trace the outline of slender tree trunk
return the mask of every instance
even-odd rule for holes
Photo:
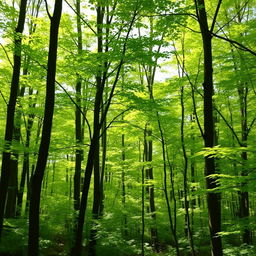
[[[96,222],[99,218],[100,213],[101,197],[101,186],[100,163],[100,143],[99,139],[95,142],[94,163],[94,189],[93,198],[92,221],[92,226],[90,231],[89,252],[89,256],[95,256],[97,251],[95,251],[97,236],[97,222]],[[104,14],[105,8],[101,6],[98,1],[97,12],[97,35],[98,51],[99,55],[103,53],[103,24]],[[99,69],[97,73],[96,80],[96,84],[97,88],[103,88],[102,91],[101,99],[100,103],[100,107],[97,119],[100,117],[102,105],[103,97],[103,92],[105,85],[102,75],[102,62],[100,58]]]
[[[145,240],[145,187],[144,189],[145,181],[145,172],[144,167],[143,165],[141,172],[141,185],[142,183],[141,192],[141,219],[142,223],[141,240],[141,256],[144,256],[145,254],[145,244],[144,246]],[[141,153],[140,140],[139,143],[139,162],[141,162]],[[144,147],[143,158],[143,163],[145,160],[145,145]],[[146,139],[144,135],[144,144]]]
[[[212,38],[211,33],[208,27],[207,15],[206,13],[204,0],[195,0],[196,5],[197,9],[197,15],[200,27],[203,42],[204,56],[204,80],[203,84],[204,92],[204,143],[206,148],[213,148],[215,145],[215,128],[213,112],[213,94],[214,90],[213,85],[213,75],[212,52]],[[218,234],[221,230],[221,197],[220,193],[207,192],[207,200],[209,220],[209,224],[211,244],[211,254],[214,256],[223,256],[222,247],[222,243],[220,235]],[[212,178],[209,178],[209,175],[216,174],[215,159],[213,155],[209,155],[205,157],[205,166],[206,188],[209,189],[213,189],[217,188],[216,180]]]
[[[0,185],[0,240],[3,227],[3,221],[5,208],[7,191],[9,178],[10,174],[10,164],[11,154],[10,150],[13,138],[14,122],[15,111],[16,107],[17,97],[19,90],[19,85],[21,62],[21,47],[22,39],[21,35],[23,32],[25,20],[27,3],[27,0],[20,0],[20,9],[17,27],[16,27],[15,31],[14,48],[14,61],[12,79],[11,84],[11,88],[8,106],[7,107],[7,117],[5,131],[5,136],[4,140],[5,140],[4,148],[2,158],[1,176]]]
[[[185,144],[184,127],[185,116],[184,97],[184,86],[182,86],[181,91],[181,105],[182,111],[181,128],[181,141],[183,154],[184,162],[183,182],[184,184],[184,198],[185,218],[185,229],[188,236],[190,246],[191,254],[193,256],[195,255],[194,244],[193,236],[191,228],[191,223],[189,211],[188,191],[188,161]]]
[[[29,207],[31,195],[31,186],[32,178],[34,174],[35,170],[35,163],[37,155],[36,149],[39,143],[40,136],[41,130],[43,123],[41,119],[38,120],[38,125],[37,130],[35,142],[35,150],[33,155],[33,159],[34,163],[31,166],[31,173],[28,171],[30,170],[28,167],[27,172],[26,178],[27,182],[27,192],[26,201],[25,214],[27,215],[29,211]]]
[[[20,143],[21,131],[21,120],[22,112],[21,108],[18,103],[18,106],[16,107],[15,122],[14,121],[13,139],[14,147],[13,152],[11,156],[10,163],[10,176],[8,186],[6,205],[5,213],[5,217],[8,218],[14,218],[16,214],[16,199],[18,191],[18,169],[19,153],[17,149],[15,149],[15,144],[19,144]],[[25,91],[25,87],[22,87],[19,93],[19,97],[22,98],[24,95]],[[24,69],[23,75],[27,75],[27,71],[25,70]]]
[[[177,236],[176,227],[176,201],[175,196],[173,178],[172,179],[173,174],[171,169],[171,181],[172,193],[171,195],[173,199],[174,203],[174,218],[173,218],[171,210],[171,206],[168,194],[167,177],[167,167],[166,162],[168,161],[169,165],[170,164],[168,156],[168,154],[166,154],[166,148],[164,135],[163,130],[161,124],[159,113],[157,111],[157,117],[159,130],[160,132],[161,140],[162,152],[164,168],[163,167],[164,175],[163,183],[164,187],[164,193],[165,199],[167,206],[168,216],[170,225],[170,229],[173,237],[175,249],[176,249],[176,255],[179,256],[180,254],[179,244]],[[166,158],[167,155],[167,160]]]
[[[74,180],[74,208],[75,210],[79,210],[80,202],[80,192],[81,172],[81,168],[83,157],[83,150],[81,149],[83,141],[82,128],[82,123],[80,110],[81,108],[81,90],[82,82],[81,78],[79,74],[77,74],[76,89],[76,102],[77,104],[75,112],[75,119],[76,139],[76,143],[78,148],[76,150],[75,171]],[[77,20],[78,48],[78,54],[80,55],[82,52],[83,47],[82,42],[82,32],[81,21],[80,14],[81,16],[80,7],[80,0],[77,0],[76,3]]]
[[[121,153],[122,161],[122,170],[121,175],[122,193],[122,203],[124,211],[127,211],[125,210],[126,204],[126,191],[125,174],[125,162],[126,158],[125,149],[125,134],[122,134],[121,142],[122,150],[122,155]],[[128,233],[127,222],[127,215],[125,212],[123,215],[123,220],[122,231],[123,231],[122,233],[124,237],[127,237]],[[123,121],[123,117],[122,115],[122,119]]]
[[[84,222],[85,215],[87,207],[88,196],[91,178],[94,162],[94,156],[97,149],[97,145],[99,141],[100,125],[99,126],[100,106],[101,98],[102,94],[101,89],[103,88],[98,88],[97,90],[94,107],[94,120],[93,137],[92,137],[88,155],[86,167],[85,172],[84,181],[83,185],[81,201],[77,223],[77,225],[75,229],[75,242],[72,249],[71,254],[71,255],[75,256],[79,256],[81,255],[82,243],[82,237]]]
[[[152,247],[153,247],[155,251],[159,251],[158,238],[158,234],[156,224],[156,214],[155,201],[154,190],[154,186],[152,183],[153,179],[154,181],[153,172],[153,167],[152,167],[145,169],[146,173],[146,177],[147,181],[146,182],[147,184],[146,189],[149,201],[149,206],[148,211],[153,221],[153,225],[152,223],[150,229],[152,243]],[[145,130],[145,144],[144,142],[145,148],[145,161],[150,163],[150,165],[152,164],[153,148],[153,143],[151,138],[152,134],[152,132],[151,128],[146,127]]]
[[[190,165],[191,177],[191,183],[193,184],[191,190],[192,193],[195,192],[195,187],[194,187],[196,172],[195,174],[196,166],[196,165],[194,157],[194,150],[193,146],[195,142],[195,137],[193,133],[193,126],[195,122],[194,117],[194,112],[191,116],[191,131],[192,129],[191,135],[192,145],[190,153],[191,155]],[[193,195],[193,199],[191,201],[192,214],[191,227],[193,230],[193,218],[194,210],[196,207],[196,199]]]
[[[122,53],[122,57],[118,65],[115,78],[105,107],[102,116],[100,115],[101,111],[101,107],[105,83],[107,78],[107,70],[104,71],[103,77],[101,82],[96,82],[96,93],[94,105],[93,129],[93,133],[89,149],[83,185],[81,201],[77,223],[75,230],[75,238],[74,244],[71,250],[71,255],[76,256],[80,256],[82,247],[82,237],[84,222],[85,215],[87,207],[88,196],[92,173],[94,165],[94,158],[96,153],[100,138],[100,131],[104,122],[106,118],[111,101],[113,97],[117,82],[118,82],[121,69],[124,62],[124,58],[126,51],[127,46],[127,42],[132,26],[133,25],[137,14],[137,10],[134,10],[133,16],[130,23],[123,46]],[[102,34],[97,32],[98,36],[102,36]],[[98,80],[101,77],[97,76]],[[101,24],[98,21],[97,24]],[[98,26],[99,29],[102,26]],[[102,41],[101,39],[97,42]],[[100,16],[96,17],[99,18]]]
[[[240,105],[241,125],[242,135],[242,143],[243,147],[247,147],[248,128],[247,121],[247,103],[248,87],[243,85],[241,85],[238,90],[239,99]],[[246,220],[250,216],[249,205],[249,195],[248,191],[244,191],[244,187],[246,186],[246,182],[241,183],[241,191],[239,191],[239,214],[240,218],[245,218]],[[252,243],[252,235],[250,230],[248,227],[243,229],[242,238],[243,243],[250,244]],[[242,163],[242,169],[241,176],[246,176],[248,175],[248,171],[245,165],[248,159],[247,153],[248,152],[244,151],[241,153]]]
[[[13,179],[11,176],[9,186],[11,188],[8,193],[7,199],[6,210],[7,213],[6,216],[13,217],[16,215],[20,215],[21,206],[19,205],[21,201],[21,194],[18,188],[18,166],[19,154],[17,150],[14,150],[13,156],[11,159],[11,168]],[[22,111],[22,107],[18,106],[14,125],[13,138],[16,143],[20,143],[21,133]],[[27,76],[29,73],[30,56],[25,56],[23,66],[23,76]],[[36,5],[36,0],[35,0],[30,4],[32,5],[31,10],[32,8],[32,16],[38,17],[39,9],[41,4],[40,0]],[[31,35],[35,32],[36,26],[31,20],[29,23],[29,35]],[[25,86],[22,86],[19,93],[19,97],[23,99],[26,88]],[[21,182],[25,181],[24,177],[23,168],[22,173],[22,177]],[[30,88],[29,90],[29,94],[32,95]],[[17,209],[16,206],[16,196],[17,198]],[[25,158],[26,152],[24,152],[24,160]],[[30,40],[29,43],[30,45]],[[24,188],[24,183],[23,186]],[[22,194],[23,196],[23,191]]]
[[[38,158],[34,175],[33,175],[31,183],[31,195],[29,213],[29,228],[28,251],[28,256],[39,256],[39,218],[40,202],[41,188],[48,156],[50,142],[52,123],[54,109],[55,89],[56,64],[57,58],[58,36],[59,27],[61,15],[62,7],[62,0],[56,0],[55,3],[53,16],[49,18],[51,19],[50,33],[50,37],[48,57],[47,73],[46,96],[44,117],[42,133],[41,142],[40,144]]]
[[[29,151],[30,143],[31,131],[34,121],[35,114],[30,114],[27,121],[26,134],[25,150],[24,151],[23,164],[21,176],[20,184],[17,196],[17,209],[16,214],[17,216],[21,216],[21,214],[23,198],[24,191],[26,178],[27,174],[29,177],[29,163],[30,165],[29,156]],[[29,95],[32,95],[33,93],[33,89],[30,88],[29,91]],[[30,107],[35,108],[35,103],[31,105],[30,106]],[[27,191],[27,195],[29,192],[30,191]]]

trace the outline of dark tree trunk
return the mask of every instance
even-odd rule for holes
[[[141,239],[141,256],[144,256],[145,254],[145,244],[144,246],[145,240],[145,187],[144,189],[145,181],[145,174],[144,167],[143,165],[141,172],[141,185],[142,183],[141,190],[141,220],[142,224]],[[140,140],[139,143],[139,162],[141,162],[141,153]],[[143,163],[145,160],[145,145],[144,147],[143,158]],[[146,139],[144,134],[144,136],[144,145]]]
[[[76,89],[76,102],[77,104],[75,112],[75,119],[76,139],[76,143],[78,148],[76,150],[75,169],[74,182],[74,208],[75,210],[79,210],[80,202],[80,195],[81,169],[83,157],[83,150],[81,149],[83,141],[82,128],[81,111],[80,113],[81,105],[81,92],[82,80],[79,74],[77,74]],[[80,15],[80,0],[77,0],[76,3],[77,20],[78,48],[78,54],[81,54],[83,46],[82,45],[82,31]]]
[[[41,188],[47,161],[50,142],[52,123],[54,109],[55,89],[56,64],[57,58],[58,34],[60,20],[61,16],[62,6],[62,0],[56,0],[55,3],[53,16],[51,17],[50,36],[47,71],[46,97],[44,117],[42,133],[41,142],[40,144],[38,158],[35,171],[31,181],[31,193],[29,215],[29,229],[28,252],[28,256],[37,256],[39,253],[39,218],[40,202]]]
[[[97,236],[97,221],[99,217],[100,213],[101,197],[101,186],[100,163],[100,143],[99,138],[95,143],[94,164],[93,168],[94,176],[94,187],[93,198],[92,221],[90,233],[89,250],[89,256],[95,256],[97,251],[95,251]],[[97,9],[97,33],[98,53],[102,55],[103,49],[103,36],[102,38],[103,28],[102,29],[103,24],[104,14],[105,8],[98,4]],[[101,99],[99,103],[100,107],[97,119],[100,124],[100,119],[101,109],[103,108],[102,104],[103,98],[103,94],[105,85],[105,81],[102,76],[102,63],[100,57],[99,58],[100,62],[98,68],[99,69],[97,73],[96,80],[97,91],[102,87],[102,93],[100,97]],[[99,127],[100,130],[103,127]]]
[[[204,80],[203,84],[204,92],[204,141],[205,147],[210,148],[215,147],[215,128],[213,112],[213,94],[214,90],[213,85],[213,75],[212,52],[212,38],[211,33],[208,27],[207,15],[206,13],[204,0],[195,0],[197,8],[197,14],[201,32],[203,42],[204,58]],[[213,256],[223,256],[222,247],[222,243],[220,235],[218,234],[221,230],[221,197],[220,193],[207,192],[207,200],[208,208],[209,224],[211,244],[211,252]],[[216,174],[215,159],[213,155],[209,155],[205,157],[205,166],[206,188],[209,189],[213,189],[217,188],[216,180],[208,177],[209,175]]]
[[[125,134],[122,134],[121,142],[122,150],[121,158],[122,160],[122,170],[121,174],[122,198],[122,202],[123,208],[125,211],[126,203],[126,191],[125,174],[125,162],[126,158],[125,149]],[[122,233],[124,237],[127,237],[128,233],[127,222],[127,214],[125,213],[124,212],[123,217]],[[122,119],[123,121],[123,117],[122,115]]]
[[[17,195],[18,175],[18,157],[19,157],[18,153],[13,153],[12,158],[10,161],[10,170],[8,186],[6,203],[5,216],[5,218],[14,218],[16,214],[16,199]]]
[[[29,207],[31,195],[31,184],[33,175],[35,171],[35,163],[33,163],[31,167],[31,173],[28,171],[30,170],[28,167],[26,176],[27,186],[27,194],[26,199],[25,214],[27,215],[29,211]],[[42,125],[43,123],[41,119],[39,119],[38,122],[37,132],[35,142],[36,147],[34,148],[37,148],[37,146],[39,143],[40,136]],[[34,152],[33,156],[35,161],[37,154],[37,152]]]
[[[181,129],[180,127],[181,133],[181,141],[183,154],[184,162],[183,180],[184,188],[184,198],[185,218],[185,232],[188,237],[190,246],[191,254],[193,256],[195,256],[195,253],[193,236],[191,228],[191,220],[189,212],[188,190],[188,159],[186,151],[185,143],[184,128],[185,115],[184,96],[184,86],[182,86],[181,91],[181,99],[180,97],[182,113],[181,122]]]
[[[163,167],[164,165],[163,171],[164,177],[163,181],[164,191],[165,200],[167,205],[168,216],[170,225],[170,228],[173,238],[176,251],[176,255],[179,256],[180,254],[179,244],[177,236],[176,223],[176,213],[177,215],[176,207],[176,203],[174,187],[173,176],[173,171],[171,167],[168,155],[166,151],[166,145],[163,131],[160,119],[159,113],[157,111],[157,118],[159,130],[161,138],[162,153],[163,161]],[[174,217],[172,216],[171,207],[171,206],[168,194],[167,175],[167,163],[168,161],[171,171],[171,190],[172,188],[171,196],[173,200],[174,204]],[[166,158],[167,155],[167,160]]]
[[[10,174],[10,162],[11,154],[10,150],[12,142],[13,136],[14,124],[14,120],[17,98],[19,89],[19,85],[21,62],[21,47],[22,39],[20,35],[23,33],[24,26],[26,13],[27,0],[20,0],[20,9],[18,22],[17,26],[15,30],[14,51],[14,61],[12,79],[11,84],[11,88],[8,106],[7,107],[7,117],[5,131],[5,141],[2,159],[1,177],[0,184],[0,237],[1,239],[1,234],[3,227],[3,220],[5,208],[7,191],[9,178]]]
[[[241,85],[238,90],[239,99],[240,105],[241,127],[242,135],[242,145],[243,147],[247,147],[248,130],[247,119],[247,103],[248,87],[245,85]],[[246,219],[250,216],[249,205],[249,195],[248,191],[245,191],[244,187],[246,186],[246,182],[241,183],[241,191],[239,191],[239,217],[242,218]],[[242,235],[242,239],[243,243],[250,244],[252,243],[252,235],[250,230],[248,227],[243,229]],[[244,151],[241,153],[242,163],[242,169],[241,176],[246,176],[248,175],[248,171],[245,165],[248,159],[247,153],[248,152]]]
[[[120,73],[124,60],[123,58],[126,52],[127,42],[131,29],[138,11],[135,10],[129,27],[126,36],[124,44],[123,43],[122,57],[118,65],[115,78],[106,104],[104,109],[104,113],[101,115],[101,108],[105,83],[107,78],[107,69],[102,73],[104,73],[102,77],[97,75],[96,87],[96,93],[94,105],[93,130],[93,134],[90,145],[87,160],[82,191],[82,195],[77,223],[75,230],[75,239],[74,244],[71,250],[71,255],[76,256],[80,256],[82,247],[82,237],[84,224],[84,220],[87,207],[88,196],[91,179],[91,176],[93,171],[95,154],[97,154],[97,149],[99,145],[100,135],[100,131],[106,118],[111,101],[113,97],[117,82],[118,82]],[[98,19],[102,19],[101,15],[97,15],[97,19]],[[98,37],[102,37],[102,33],[98,33]],[[96,24],[103,24],[98,20]],[[102,44],[102,40],[98,39],[98,43],[101,42]],[[97,29],[102,29],[100,25]],[[103,46],[98,45],[98,49]],[[99,9],[96,11],[99,12]]]
[[[31,130],[33,125],[34,119],[35,114],[31,114],[28,118],[26,130],[26,138],[24,154],[23,161],[23,165],[20,183],[20,185],[17,196],[17,209],[16,214],[17,216],[21,216],[22,204],[23,200],[23,196],[25,185],[26,178],[27,174],[29,177],[29,148],[30,144]],[[31,88],[29,91],[30,96],[31,94],[32,96],[33,91]],[[35,104],[29,107],[35,107]],[[27,195],[29,192],[30,191],[27,191]],[[27,183],[29,180],[28,178]]]
[[[10,161],[10,176],[8,186],[7,197],[5,213],[5,217],[8,218],[14,218],[16,214],[16,201],[18,190],[18,167],[19,153],[17,149],[15,149],[15,144],[14,147],[12,155]],[[13,141],[16,145],[20,143],[21,131],[20,132],[21,126],[21,116],[22,118],[21,108],[18,103],[18,105],[16,108],[15,120],[14,124],[13,137]],[[22,87],[19,93],[19,97],[23,97],[25,92],[25,87]],[[23,73],[23,74],[27,76],[27,72],[25,69]]]
[[[81,202],[80,206],[79,213],[75,230],[75,240],[74,245],[71,252],[71,255],[75,256],[79,256],[81,255],[82,243],[82,237],[84,222],[85,214],[87,206],[88,195],[93,168],[94,162],[94,156],[97,150],[97,145],[99,142],[100,124],[99,126],[100,106],[101,98],[102,94],[101,90],[102,88],[97,89],[97,90],[94,107],[94,121],[93,138],[92,138],[89,150],[86,167],[82,192]]]
[[[149,206],[148,211],[153,221],[153,223],[150,229],[152,244],[152,246],[155,251],[159,251],[158,238],[158,234],[156,224],[156,212],[155,201],[154,190],[154,186],[152,183],[153,179],[154,181],[153,172],[153,167],[152,167],[145,169],[146,173],[146,179],[147,179],[146,183],[148,183],[146,187],[146,189],[149,201]],[[149,162],[150,166],[152,162],[153,144],[151,137],[152,136],[152,132],[151,128],[146,127],[145,130],[145,140],[144,144],[145,148],[145,161]]]

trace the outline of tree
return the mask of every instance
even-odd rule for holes
[[[27,4],[27,0],[20,0],[20,8],[18,21],[17,26],[15,30],[14,41],[14,52],[13,56],[14,60],[10,94],[9,101],[7,108],[7,117],[5,129],[5,139],[4,137],[5,143],[2,158],[1,178],[0,183],[0,239],[1,237],[1,233],[3,229],[3,222],[5,207],[7,191],[10,175],[11,148],[13,138],[14,122],[15,113],[17,98],[19,90],[20,71],[21,65],[21,54],[22,34],[24,27],[26,11]]]
[[[29,230],[28,251],[28,255],[32,256],[37,256],[39,248],[39,220],[40,200],[41,188],[46,165],[47,163],[48,152],[50,143],[52,124],[53,115],[54,109],[55,87],[56,65],[57,57],[58,35],[60,21],[62,8],[62,0],[56,0],[55,2],[53,16],[49,14],[47,2],[46,1],[46,6],[49,17],[51,22],[49,48],[48,57],[47,74],[46,93],[45,108],[44,117],[41,141],[38,156],[36,168],[32,178],[31,185],[31,193],[29,213]]]
[[[204,57],[204,80],[203,84],[204,92],[204,140],[206,148],[211,148],[215,146],[215,126],[213,112],[213,96],[214,92],[213,83],[212,39],[211,31],[213,31],[216,20],[220,6],[222,1],[220,0],[218,3],[212,24],[210,29],[209,29],[207,17],[204,0],[195,1],[196,13],[197,17],[200,27],[203,43]],[[221,202],[220,193],[207,191],[207,199],[209,218],[209,225],[212,249],[212,255],[218,256],[222,256],[222,244],[220,235],[218,234],[221,230]],[[216,179],[208,176],[216,173],[216,165],[214,156],[208,154],[205,158],[205,166],[206,188],[211,190],[217,188]]]
[[[76,102],[77,104],[75,112],[75,116],[76,136],[77,145],[76,154],[76,162],[74,180],[74,208],[75,210],[79,210],[80,200],[80,189],[81,171],[81,167],[83,155],[83,150],[81,149],[83,141],[83,137],[82,133],[83,131],[82,127],[81,112],[81,96],[82,98],[81,90],[82,82],[81,75],[77,74],[76,89]],[[81,16],[80,7],[80,0],[76,1],[77,23],[77,42],[78,40],[77,47],[78,55],[80,55],[83,49],[81,21],[80,14]]]

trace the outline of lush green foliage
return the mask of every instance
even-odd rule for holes
[[[145,255],[177,255],[175,248],[175,238],[171,228],[168,210],[168,201],[181,255],[190,255],[191,249],[187,228],[185,201],[186,192],[189,205],[190,225],[197,255],[210,255],[208,221],[204,169],[204,156],[215,157],[218,170],[211,178],[217,178],[219,186],[213,192],[221,192],[222,218],[222,238],[224,255],[256,255],[255,238],[255,162],[256,158],[255,135],[256,74],[255,57],[252,53],[256,50],[255,39],[255,1],[223,1],[218,14],[212,41],[214,89],[214,111],[216,126],[217,145],[212,148],[204,148],[204,140],[202,135],[204,118],[203,113],[203,47],[194,1],[150,0],[85,1],[81,2],[81,13],[83,50],[78,52],[77,18],[74,1],[67,1],[69,5],[65,4],[61,21],[59,37],[54,118],[50,148],[41,196],[40,221],[40,255],[68,255],[73,242],[74,221],[78,213],[74,208],[73,193],[76,150],[83,149],[81,177],[82,182],[90,144],[89,129],[93,130],[94,107],[96,88],[96,77],[106,71],[107,77],[100,109],[104,112],[116,80],[118,80],[106,119],[106,123],[100,133],[100,167],[104,169],[103,186],[104,190],[103,209],[100,219],[94,220],[91,212],[94,186],[91,181],[84,231],[83,249],[86,256],[93,222],[97,231],[97,255],[142,255],[142,250]],[[11,150],[18,163],[18,183],[15,189],[19,189],[25,156],[29,154],[29,176],[34,169],[37,157],[43,118],[49,33],[49,22],[44,1],[40,6],[36,15],[35,7],[40,1],[34,1],[28,6],[25,32],[22,36],[22,67],[19,90],[24,90],[24,95],[19,95],[16,110],[15,127],[19,127],[21,134],[19,140],[14,139]],[[0,148],[3,152],[7,102],[9,98],[13,63],[13,44],[18,13],[18,1],[0,1],[0,81]],[[26,255],[28,229],[26,200],[29,196],[28,177],[24,191],[21,216],[5,219],[0,249],[0,255]],[[105,19],[113,19],[102,24],[103,52],[97,51],[97,6],[105,7]],[[75,108],[79,97],[81,101],[83,143],[77,143],[75,133]],[[249,216],[241,217],[240,198],[242,192],[249,192]],[[218,1],[206,0],[206,8],[210,26],[213,19]],[[186,177],[181,128],[184,124],[184,144],[188,161],[188,168]],[[251,230],[252,244],[244,244],[242,238],[244,230]],[[152,142],[152,160],[145,160],[145,145]],[[158,250],[152,244],[152,228],[157,228]],[[150,212],[151,203],[149,193],[150,188],[154,190],[155,212]],[[81,94],[77,98],[76,85],[79,76],[82,82]],[[153,180],[147,176],[147,171],[153,168]],[[129,35],[129,26],[135,12],[136,16]],[[104,160],[104,143],[102,138],[106,138],[106,159]],[[181,118],[182,106],[185,110],[185,118]],[[121,61],[122,67],[118,78],[117,72]],[[48,0],[50,13],[54,7]],[[28,130],[31,134],[28,145]],[[181,106],[181,95],[184,101]]]

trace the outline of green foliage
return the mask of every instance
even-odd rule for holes
[[[203,48],[199,25],[195,15],[194,1],[155,0],[101,1],[81,1],[83,50],[78,50],[77,15],[65,6],[61,22],[59,38],[54,118],[49,156],[41,193],[40,242],[41,255],[68,255],[74,238],[74,223],[77,213],[73,209],[73,182],[77,150],[83,150],[81,175],[83,179],[90,143],[88,124],[93,131],[96,88],[96,76],[106,75],[106,83],[100,108],[104,111],[117,77],[117,82],[106,120],[106,159],[104,173],[104,211],[96,222],[96,255],[136,256],[141,254],[142,224],[144,220],[144,242],[145,256],[168,256],[176,255],[174,238],[170,226],[165,191],[169,200],[171,216],[176,229],[181,255],[190,255],[189,239],[185,232],[186,220],[184,180],[186,176],[188,207],[196,252],[200,255],[210,255],[207,203],[207,193],[222,193],[222,230],[219,234],[223,241],[224,255],[256,255],[255,244],[249,246],[241,243],[244,229],[255,229],[255,114],[255,57],[235,45],[213,37],[212,44],[213,59],[215,120],[217,145],[211,148],[204,148],[204,139],[199,127],[204,131]],[[18,162],[18,183],[20,182],[25,153],[29,154],[29,176],[36,162],[40,140],[45,97],[46,71],[50,21],[47,16],[44,5],[40,6],[38,18],[34,16],[31,4],[28,8],[27,22],[22,45],[22,69],[20,79],[20,89],[25,89],[24,94],[19,96],[16,111],[15,126],[20,128],[20,138],[12,142],[10,151],[19,155],[10,157]],[[0,1],[0,78],[1,82],[0,109],[0,150],[4,150],[4,130],[12,76],[14,31],[17,19],[18,1],[12,6],[10,1]],[[222,2],[214,31],[219,35],[229,38],[255,50],[255,1],[229,1]],[[29,191],[25,182],[21,218],[6,220],[0,249],[0,253],[26,253],[28,227],[25,212],[25,201]],[[204,161],[206,157],[215,159],[218,173],[208,177],[219,186],[212,190],[205,189]],[[83,246],[86,252],[92,226],[93,178],[92,178],[85,223]],[[84,143],[77,143],[75,132],[76,103],[81,102]],[[241,218],[240,199],[242,192],[249,192],[250,216]],[[101,26],[103,35],[95,34],[92,30],[97,31],[96,6],[104,8],[104,22]],[[157,227],[160,250],[158,254],[152,249],[151,227]],[[205,1],[210,27],[218,1]],[[154,187],[155,213],[150,213],[149,190]],[[145,161],[146,146],[152,141],[152,161]],[[102,170],[104,140],[100,136],[100,166]],[[127,32],[135,10],[138,14],[127,39]],[[98,52],[96,44],[101,35],[103,40],[103,52]],[[181,119],[181,97],[183,87],[184,123]],[[181,125],[183,125],[186,162],[181,139]],[[81,82],[81,96],[76,91],[78,77]],[[148,168],[153,169],[153,179],[148,178]],[[151,131],[152,135],[145,135],[145,126]],[[142,205],[144,201],[144,219],[142,222]],[[123,64],[118,75],[119,63]],[[48,1],[51,12],[53,4]],[[75,1],[68,1],[74,7]],[[28,130],[29,122],[34,123]],[[142,170],[145,176],[142,182]],[[242,138],[246,131],[248,136]],[[156,219],[151,217],[156,213]],[[188,168],[185,175],[186,163]]]

